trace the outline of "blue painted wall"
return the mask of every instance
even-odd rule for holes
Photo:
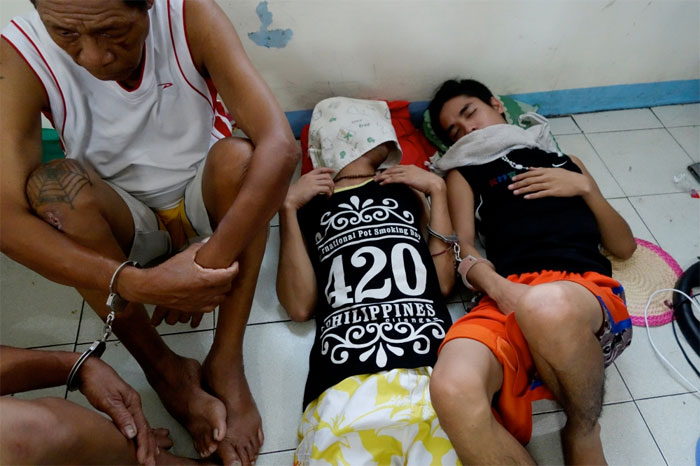
[[[683,104],[700,102],[700,79],[624,85],[607,86],[533,93],[511,94],[513,98],[538,107],[538,112],[545,116],[551,116],[625,109],[649,107],[664,105]],[[286,114],[296,136],[299,137],[301,130],[310,120],[312,109],[287,112]],[[421,123],[423,113],[427,107],[429,101],[418,101],[410,103],[409,108],[414,123],[417,127]]]

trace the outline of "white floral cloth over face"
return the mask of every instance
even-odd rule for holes
[[[386,102],[382,101],[354,99],[343,97],[332,97],[319,102],[314,108],[309,130],[309,155],[314,168],[329,167],[337,172],[372,149],[386,142],[393,141],[396,146],[379,168],[388,168],[400,163],[401,153],[395,131],[391,121],[390,111]]]

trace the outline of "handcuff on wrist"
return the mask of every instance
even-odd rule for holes
[[[458,260],[458,264],[457,270],[462,279],[463,283],[469,290],[474,291],[478,291],[467,279],[468,274],[472,268],[479,263],[483,263],[489,265],[495,271],[495,265],[490,261],[486,259],[482,258],[478,258],[472,255],[468,255],[464,258]]]
[[[109,286],[109,294],[106,303],[110,310],[105,322],[103,330],[103,336],[99,339],[94,341],[91,345],[78,359],[72,367],[67,378],[67,391],[74,391],[78,388],[79,382],[78,373],[81,367],[90,356],[94,356],[100,359],[106,348],[106,342],[112,332],[112,324],[115,318],[116,313],[120,312],[129,303],[116,292],[116,284],[118,276],[125,266],[133,266],[138,267],[138,263],[134,261],[125,261],[117,267],[111,278]]]
[[[429,235],[439,239],[448,245],[446,249],[440,252],[436,253],[432,253],[431,256],[435,257],[443,254],[451,249],[452,249],[455,259],[458,263],[461,260],[459,255],[460,253],[459,239],[456,234],[448,235],[443,235],[437,232],[431,228],[430,223],[427,226],[427,231]]]
[[[467,277],[472,267],[479,263],[483,263],[488,265],[495,271],[495,265],[490,260],[469,255],[462,259],[460,252],[461,252],[457,235],[443,235],[434,231],[428,223],[427,230],[430,235],[435,237],[450,245],[453,251],[457,265],[457,271],[461,277],[464,284],[470,291],[479,291],[468,281]],[[433,256],[438,256],[449,250],[449,246],[446,250],[433,254]]]

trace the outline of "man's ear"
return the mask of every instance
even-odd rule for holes
[[[505,110],[503,104],[499,99],[494,96],[492,96],[490,100],[490,105],[500,114],[504,113]]]

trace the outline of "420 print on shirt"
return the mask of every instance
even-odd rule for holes
[[[404,185],[380,185],[372,181],[355,188],[338,192],[329,198],[317,197],[299,211],[298,216],[317,279],[318,295],[315,317],[317,324],[315,340],[310,357],[310,369],[304,401],[304,407],[327,388],[351,375],[379,372],[396,368],[411,368],[434,365],[438,347],[452,322],[441,294],[431,255],[419,229],[422,206],[416,194]]]

